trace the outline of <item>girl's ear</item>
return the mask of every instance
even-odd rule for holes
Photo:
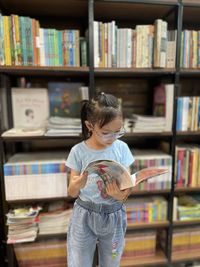
[[[89,132],[91,132],[93,129],[93,125],[91,124],[92,123],[86,120],[85,123],[86,126]]]

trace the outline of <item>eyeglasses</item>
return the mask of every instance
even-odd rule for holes
[[[117,139],[123,136],[126,132],[125,128],[124,127],[119,130],[121,131],[110,133],[101,133],[95,130],[94,130],[99,137],[106,141],[107,140],[113,139]]]

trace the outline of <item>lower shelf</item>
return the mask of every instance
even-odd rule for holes
[[[200,259],[200,249],[191,251],[188,250],[183,252],[175,253],[177,254],[172,254],[172,262],[173,262],[176,263],[174,262],[190,261],[190,260],[193,261],[199,259]]]
[[[150,266],[150,265],[155,267],[158,264],[163,264],[167,263],[167,259],[163,252],[162,251],[158,251],[155,256],[139,257],[135,257],[132,259],[127,260],[123,260],[123,263],[121,263],[120,267],[135,267],[142,266],[147,265],[145,266]]]

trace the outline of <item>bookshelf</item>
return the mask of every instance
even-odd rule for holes
[[[163,141],[167,142],[170,148],[169,152],[172,157],[172,181],[170,189],[144,191],[134,191],[131,197],[146,196],[164,196],[168,201],[168,212],[167,221],[147,223],[133,223],[128,227],[128,231],[156,229],[166,229],[168,236],[166,240],[166,247],[164,251],[157,250],[155,256],[139,258],[133,261],[125,260],[121,266],[154,266],[158,264],[171,267],[173,263],[190,261],[194,259],[199,259],[200,251],[184,255],[172,256],[172,237],[174,228],[194,225],[198,225],[199,221],[182,222],[178,221],[173,222],[172,216],[173,210],[173,197],[180,193],[192,193],[200,191],[200,187],[190,188],[174,188],[175,148],[177,144],[184,141],[189,142],[194,141],[199,144],[200,131],[184,131],[176,132],[177,109],[177,98],[185,94],[185,86],[195,79],[197,85],[199,79],[200,69],[184,69],[179,67],[182,29],[196,25],[200,27],[199,12],[200,5],[197,1],[159,0],[145,1],[129,0],[125,1],[111,0],[71,0],[67,1],[61,0],[54,2],[34,0],[28,3],[24,0],[20,1],[20,5],[15,0],[0,0],[0,9],[3,15],[16,14],[20,16],[28,16],[39,20],[42,27],[54,27],[60,30],[74,28],[79,29],[82,37],[88,29],[88,67],[58,66],[0,66],[1,83],[2,91],[0,95],[4,102],[3,107],[4,116],[1,122],[1,132],[12,127],[12,115],[9,111],[11,104],[11,87],[17,86],[19,77],[24,77],[30,82],[36,83],[40,81],[82,81],[89,86],[90,96],[102,88],[106,93],[110,90],[109,85],[113,83],[116,88],[116,95],[120,97],[126,97],[124,91],[118,88],[118,84],[122,83],[139,84],[144,84],[145,101],[140,107],[143,113],[150,113],[152,101],[152,89],[154,82],[174,83],[174,106],[172,131],[157,133],[148,132],[134,133],[127,133],[123,139],[131,146],[156,147]],[[93,21],[100,21],[104,23],[115,20],[119,28],[129,27],[134,29],[136,25],[151,24],[158,18],[168,21],[169,29],[177,29],[176,64],[174,68],[140,68],[94,67],[94,46],[93,42],[94,34]],[[34,147],[41,148],[47,145],[52,146],[57,143],[59,147],[70,147],[82,138],[78,136],[71,136],[53,137],[42,136],[38,137],[1,137],[1,157],[4,162],[12,154],[19,151],[29,151]],[[32,199],[20,201],[5,201],[4,180],[1,176],[2,195],[4,195],[3,204],[3,214],[7,212],[8,208],[20,203],[31,203],[50,202],[57,199]],[[16,267],[17,265],[12,245],[7,245],[7,255],[8,267]],[[200,93],[193,83],[190,90],[191,94]],[[63,198],[67,201],[72,202],[71,198]],[[47,234],[46,239],[55,237]],[[130,90],[136,90],[132,86]]]

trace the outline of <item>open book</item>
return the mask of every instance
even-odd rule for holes
[[[167,168],[153,167],[146,168],[139,171],[131,175],[127,169],[124,166],[117,162],[112,160],[98,160],[92,162],[88,164],[82,173],[87,172],[88,172],[88,175],[92,173],[95,173],[99,175],[102,179],[105,184],[111,182],[115,179],[120,189],[121,190],[122,190],[133,187],[144,181],[148,179],[168,172],[169,171]]]

